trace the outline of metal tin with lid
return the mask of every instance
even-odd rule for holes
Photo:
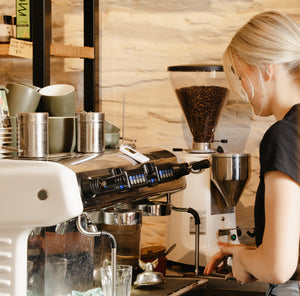
[[[105,147],[104,132],[104,128],[105,114],[101,112],[81,112],[77,114],[77,151],[84,153],[100,153],[104,152]]]
[[[26,158],[44,158],[48,156],[49,147],[48,146],[48,113],[17,113],[17,126],[18,148],[18,156]]]

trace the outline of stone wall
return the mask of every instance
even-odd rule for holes
[[[99,104],[107,119],[122,128],[122,117],[125,116],[124,137],[137,140],[137,147],[154,146],[170,149],[174,147],[190,148],[192,142],[192,138],[171,85],[167,66],[194,63],[220,63],[223,51],[237,29],[254,15],[265,10],[274,9],[284,11],[300,24],[300,5],[298,0],[188,0],[184,1],[176,0],[122,0],[102,0],[100,4],[101,8],[100,21],[100,57],[100,93]],[[244,228],[253,228],[253,209],[254,197],[258,180],[258,146],[263,133],[272,122],[274,118],[257,118],[253,116],[250,107],[246,104],[232,99],[224,110],[215,134],[216,139],[227,139],[229,143],[223,146],[227,152],[250,152],[253,156],[253,177],[247,186],[237,207],[238,224]],[[83,45],[82,23],[82,0],[52,0],[53,42],[74,45]],[[69,83],[76,86],[78,97],[77,111],[82,110],[83,92],[82,60],[52,58],[51,63],[51,83]],[[0,75],[1,85],[11,81],[31,82],[31,60],[10,59],[1,59]],[[0,0],[1,13],[14,14],[14,1]],[[163,232],[156,232],[157,237],[163,241]]]

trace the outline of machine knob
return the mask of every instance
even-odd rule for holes
[[[156,172],[156,168],[154,164],[155,163],[149,162],[147,164],[146,162],[143,166],[145,173],[146,176],[148,181],[148,185],[150,186],[154,186],[158,184],[158,178]]]
[[[118,175],[104,178],[96,177],[98,178],[92,178],[82,179],[81,182],[81,188],[83,195],[87,198],[92,197],[92,198],[96,196],[97,195],[106,193],[121,192],[125,191],[128,188],[124,179],[123,173],[122,175]]]
[[[237,229],[237,234],[239,238],[242,234],[242,231],[238,226]]]
[[[173,172],[175,179],[178,179],[182,177],[183,176],[188,175],[190,171],[189,169],[189,165],[187,163],[183,163],[181,164],[173,165]]]

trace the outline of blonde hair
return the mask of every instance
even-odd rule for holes
[[[262,82],[262,77],[267,65],[282,64],[288,72],[295,73],[299,71],[300,67],[300,27],[283,13],[275,11],[266,11],[255,16],[247,23],[234,35],[223,56],[223,60],[224,70],[230,87],[236,95],[243,96],[241,87],[237,81],[239,77],[246,74],[242,72],[241,61],[256,69]],[[254,95],[254,89],[252,83],[248,77],[249,86],[252,90],[252,95]]]

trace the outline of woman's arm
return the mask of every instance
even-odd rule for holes
[[[254,277],[263,281],[271,283],[283,283],[290,279],[296,269],[298,261],[299,238],[300,220],[300,186],[288,176],[278,171],[274,172],[269,172],[265,174],[265,229],[262,243],[259,248],[252,252],[247,250],[242,254],[241,262]]]
[[[246,246],[240,245],[220,244],[221,254],[233,254],[233,274],[238,281],[245,282],[249,281],[249,274],[259,280],[270,283],[283,283],[290,279],[296,269],[298,261],[299,238],[300,228],[300,186],[288,176],[278,171],[273,172],[269,172],[265,174],[265,230],[262,244],[256,249],[251,249]],[[210,267],[215,265],[209,262]]]

